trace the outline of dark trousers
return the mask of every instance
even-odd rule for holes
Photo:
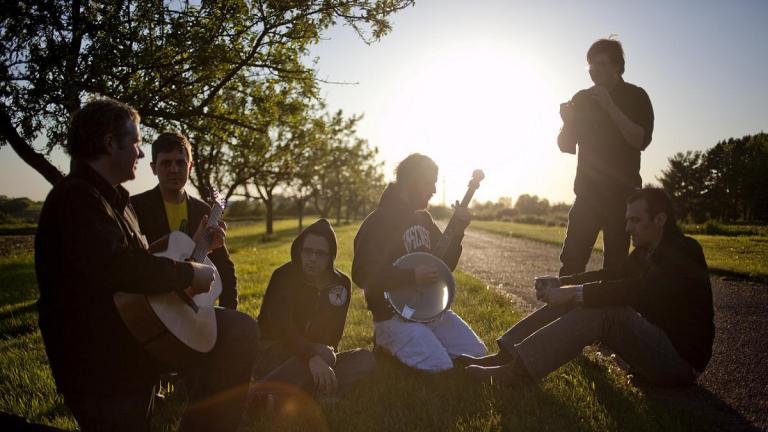
[[[306,360],[302,359],[291,354],[281,342],[265,342],[265,347],[256,368],[257,373],[260,377],[256,391],[258,393],[290,393],[301,389],[311,394],[315,391],[313,379]],[[353,384],[369,375],[375,370],[376,362],[374,355],[370,351],[362,349],[356,349],[335,354],[334,348],[321,344],[312,344],[314,350],[335,372],[339,388],[339,393],[343,393],[350,388]]]
[[[560,256],[561,268],[559,272],[560,276],[570,275],[584,272],[590,257],[599,232],[603,230],[603,268],[612,268],[620,265],[627,258],[630,238],[625,228],[626,199],[623,195],[609,197],[577,196],[570,210],[567,231]]]
[[[250,316],[233,310],[216,308],[217,327],[217,342],[211,352],[201,355],[198,364],[182,373],[190,384],[189,401],[180,426],[180,431],[234,431],[238,427],[243,411],[259,340],[257,323]],[[119,394],[95,394],[84,388],[82,392],[69,392],[64,394],[65,401],[70,408],[82,431],[148,431],[150,408],[153,395],[152,388],[145,388]],[[117,367],[131,367],[131,365],[113,365]]]

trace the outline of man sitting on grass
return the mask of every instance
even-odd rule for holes
[[[516,324],[496,341],[501,349],[497,354],[480,358],[462,357],[469,375],[481,381],[493,379],[499,383],[514,386],[526,385],[541,379],[579,354],[585,346],[598,341],[610,347],[639,374],[652,383],[663,386],[690,385],[705,368],[711,356],[714,333],[712,295],[707,266],[701,247],[697,241],[684,235],[677,226],[672,202],[662,189],[646,188],[637,191],[628,198],[626,214],[626,229],[630,233],[635,248],[621,269],[607,269],[559,278],[559,286],[545,289],[541,295],[547,304]]]
[[[268,285],[258,319],[263,338],[263,355],[257,363],[256,370],[260,378],[255,394],[289,394],[301,390],[326,396],[333,396],[346,389],[354,382],[370,374],[375,368],[375,358],[370,351],[359,349],[335,354],[343,333],[351,295],[349,278],[333,267],[337,251],[337,243],[334,231],[327,219],[321,219],[305,229],[294,241],[291,248],[291,261],[274,271]]]

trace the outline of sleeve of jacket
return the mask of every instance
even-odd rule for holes
[[[288,350],[294,355],[308,361],[315,353],[311,345],[303,336],[303,329],[295,328],[293,301],[290,288],[288,284],[292,283],[291,279],[285,271],[281,268],[272,273],[259,314],[258,321],[263,333],[272,339],[285,343]]]
[[[644,132],[642,150],[645,150],[651,142],[654,128],[654,114],[651,101],[646,91],[642,87],[637,87],[636,99],[630,113],[625,113],[632,121],[643,128]]]
[[[350,305],[352,297],[351,286],[351,282],[349,278],[342,274],[342,284],[347,291],[348,294],[346,304],[342,307],[344,307],[344,314],[339,314],[339,318],[334,329],[335,333],[333,336],[333,340],[335,340],[334,348],[338,351],[338,345],[343,336],[344,329],[346,324],[347,313]]]
[[[72,265],[81,276],[93,280],[84,286],[103,287],[113,292],[118,291],[149,294],[169,292],[186,288],[190,285],[193,277],[193,270],[191,264],[154,256],[147,250],[126,243],[124,233],[119,223],[113,216],[113,211],[100,197],[95,191],[77,188],[65,196],[59,217],[64,218],[77,215],[79,222],[63,224],[62,239],[68,265]]]
[[[680,255],[671,260],[658,265],[650,265],[642,275],[618,280],[595,282],[584,285],[583,292],[583,299],[584,305],[589,307],[612,306],[628,306],[637,307],[645,302],[662,302],[666,299],[684,295],[688,287],[694,284],[706,283],[707,270],[701,247],[694,241],[695,245],[690,245],[679,251]]]
[[[377,295],[381,294],[390,287],[408,284],[415,282],[415,275],[413,269],[400,269],[394,266],[389,253],[392,247],[392,242],[401,240],[399,236],[385,229],[384,223],[378,217],[365,220],[356,237],[354,243],[354,255],[352,267],[352,280],[368,293]]]
[[[237,277],[235,271],[235,266],[225,245],[213,251],[208,256],[216,267],[221,278],[222,286],[222,292],[219,299],[219,306],[226,308],[236,310],[238,305]]]

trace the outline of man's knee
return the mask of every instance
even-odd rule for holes
[[[312,349],[316,355],[322,358],[329,366],[333,367],[336,363],[336,355],[333,348],[325,345],[317,343],[312,343]]]
[[[250,360],[254,360],[259,349],[259,344],[260,336],[258,324],[252,317],[244,313],[231,310],[217,308],[217,320],[220,327],[220,343],[227,345],[226,351],[234,350],[239,352],[239,355]]]

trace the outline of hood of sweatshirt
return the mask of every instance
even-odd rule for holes
[[[330,270],[334,269],[334,263],[337,253],[337,240],[335,232],[327,219],[323,218],[305,228],[294,240],[291,246],[291,262],[299,268],[301,268],[301,250],[305,237],[310,234],[319,236],[326,239],[329,245],[330,261]]]

